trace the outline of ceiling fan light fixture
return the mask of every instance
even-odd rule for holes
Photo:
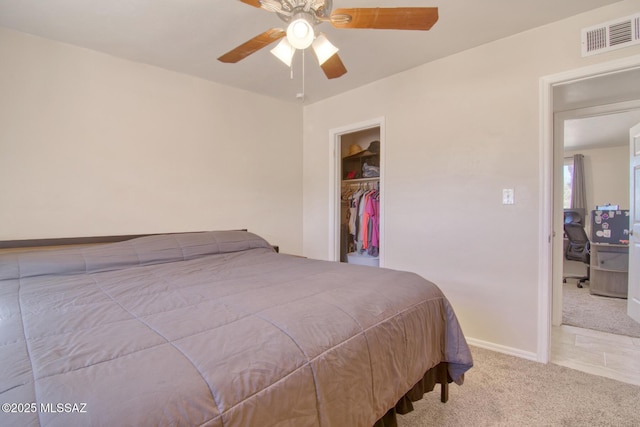
[[[429,30],[438,20],[438,7],[362,7],[333,9],[333,0],[240,0],[240,2],[256,8],[261,8],[274,13],[284,22],[287,28],[272,28],[256,36],[219,57],[218,60],[225,63],[235,63],[277,41],[282,41],[271,52],[291,68],[295,49],[305,50],[311,46],[327,78],[334,79],[344,75],[347,71],[338,54],[338,49],[328,42],[325,35],[315,32],[315,27],[323,23],[330,22],[334,28],[390,30]]]
[[[292,47],[298,49],[305,49],[311,45],[315,37],[313,26],[306,17],[304,13],[302,13],[297,15],[292,19],[287,28],[287,38]]]
[[[329,42],[329,41],[324,34],[320,33],[313,42],[312,46],[317,58],[320,65],[324,64],[327,60],[339,51],[339,49]]]
[[[279,59],[288,66],[291,67],[293,57],[295,53],[295,48],[288,42],[287,38],[283,38],[272,50],[271,48],[271,53]]]

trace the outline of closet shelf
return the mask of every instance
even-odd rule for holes
[[[368,182],[372,182],[379,181],[380,179],[379,175],[378,177],[363,178],[347,179],[343,179],[342,182],[345,183],[351,183]]]

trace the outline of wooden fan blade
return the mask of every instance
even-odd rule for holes
[[[261,8],[261,4],[259,0],[239,0],[242,2],[246,4],[254,7]]]
[[[219,61],[227,63],[236,63],[250,55],[285,36],[286,32],[282,29],[276,28],[272,28],[255,37],[226,53],[218,58]]]
[[[344,75],[347,71],[345,67],[337,53],[333,55],[321,65],[321,67],[325,74],[327,78],[331,79],[340,77],[340,76]]]
[[[334,10],[331,15],[331,22],[334,27],[339,28],[357,28],[380,29],[413,30],[428,30],[438,21],[438,8],[434,7],[403,7],[399,8],[347,8]],[[350,15],[351,21],[344,18]]]

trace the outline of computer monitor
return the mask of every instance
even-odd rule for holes
[[[620,210],[618,205],[604,204],[606,205],[598,205],[596,206],[596,210],[604,211],[609,210],[616,210],[614,211]]]
[[[585,222],[585,218],[586,210],[583,208],[571,208],[567,209],[564,209],[564,223],[576,223],[582,225],[584,228]]]

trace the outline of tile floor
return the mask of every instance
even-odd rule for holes
[[[640,386],[640,338],[635,338],[591,330],[565,325],[552,328],[551,363],[593,374]]]

